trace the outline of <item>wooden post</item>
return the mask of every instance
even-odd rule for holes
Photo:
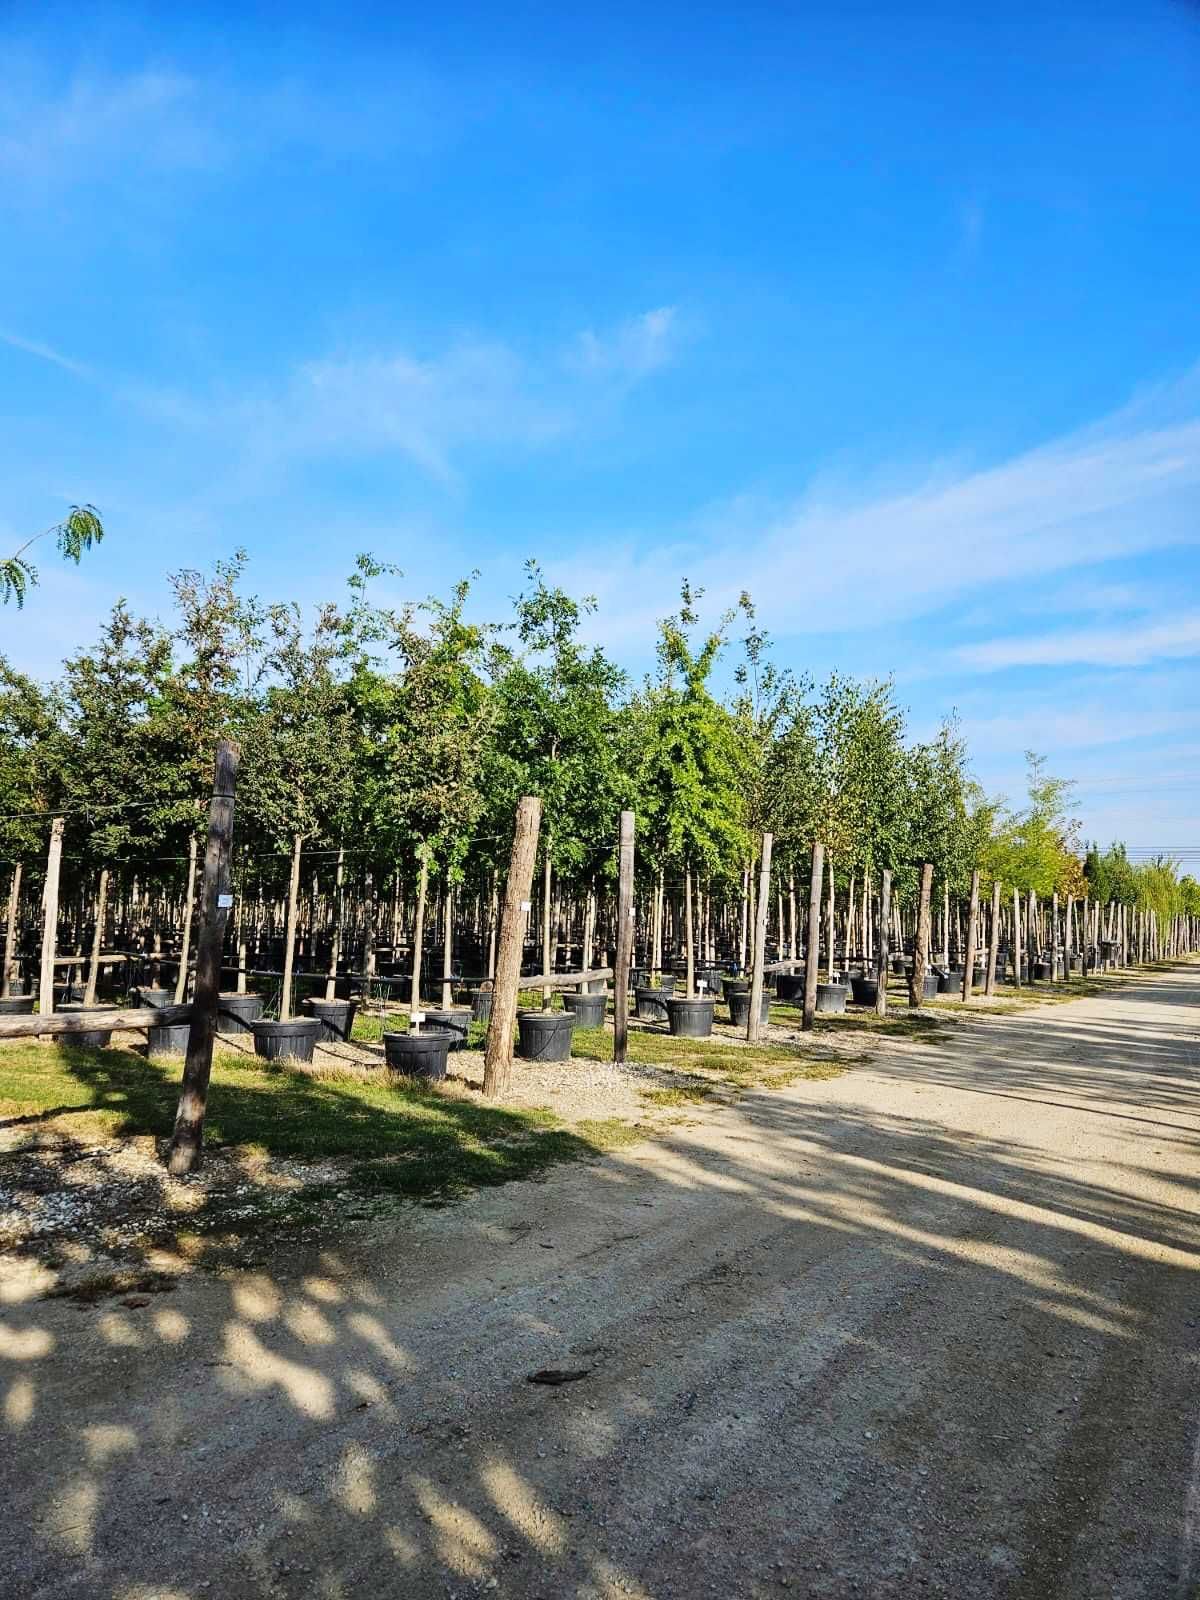
[[[513,843],[502,909],[492,1007],[486,1040],[483,1094],[493,1099],[507,1092],[512,1075],[513,1037],[525,932],[542,809],[541,798],[526,796],[518,803]]]
[[[417,903],[414,926],[409,1012],[411,1019],[412,1012],[420,1010],[420,986],[423,955],[423,938],[428,886],[428,857],[426,848],[423,844],[420,848],[420,866]]]
[[[545,843],[542,900],[542,936],[543,972],[548,973],[553,970],[552,953],[552,868],[549,831]],[[549,1009],[553,991],[547,987],[542,990],[542,1009]]]
[[[1022,987],[1023,944],[1022,937],[1020,898],[1017,888],[1014,884],[1013,891],[1013,944],[1014,966],[1014,984],[1017,989]]]
[[[99,962],[106,914],[109,873],[108,867],[103,867],[100,873],[88,974],[83,1001],[85,1006],[91,1006],[95,1004]]]
[[[892,882],[892,871],[885,868],[882,873],[879,928],[876,958],[876,978],[877,982],[876,1013],[882,1017],[887,1014],[887,988],[890,959],[890,925]]]
[[[54,978],[64,818],[56,817],[52,822],[47,857],[46,875],[43,896],[43,928],[39,996],[39,1013],[44,1016],[52,1014],[54,1007]]]
[[[806,934],[805,986],[802,1019],[802,1030],[811,1031],[814,1026],[817,984],[819,976],[819,960],[822,882],[824,863],[824,844],[818,841],[813,844],[808,920]]]
[[[6,998],[10,995],[12,975],[15,965],[14,954],[17,914],[19,904],[23,865],[19,860],[14,866],[10,886],[6,922],[5,948],[3,964],[0,968],[0,998]]]
[[[910,980],[909,1002],[911,1008],[921,1008],[924,996],[924,981],[928,965],[930,938],[930,909],[933,866],[927,862],[922,865],[913,965]]]
[[[197,842],[194,832],[189,837],[188,867],[178,974],[174,994],[175,1004],[182,1004],[186,996],[191,942],[191,926],[194,908],[196,862],[197,856]]]
[[[298,833],[293,836],[293,845],[286,924],[284,960],[280,1004],[280,1020],[288,1020],[291,1016],[291,994],[298,911],[302,836]]]
[[[767,928],[767,917],[770,895],[770,879],[773,836],[770,832],[763,832],[759,889],[754,944],[752,959],[753,963],[746,1037],[749,1043],[757,1042],[760,1035],[760,1013],[763,994]]]
[[[964,1002],[971,999],[973,985],[973,975],[977,943],[979,904],[980,873],[977,867],[972,873],[966,942],[962,996]]]
[[[228,907],[234,815],[234,797],[239,755],[237,745],[224,739],[217,748],[204,869],[202,921],[197,942],[197,962],[191,1025],[179,1104],[168,1156],[169,1171],[177,1176],[196,1170],[201,1165],[203,1134],[219,1000],[222,952]]]
[[[624,1063],[627,1057],[628,1026],[629,974],[633,952],[634,920],[635,813],[629,809],[620,813],[618,857],[619,872],[614,983],[614,1063]]]
[[[1063,978],[1065,982],[1070,982],[1072,974],[1071,969],[1072,961],[1073,929],[1074,897],[1068,893],[1063,923]]]
[[[833,981],[835,959],[835,875],[832,855],[830,855],[828,866],[827,944],[827,981]]]

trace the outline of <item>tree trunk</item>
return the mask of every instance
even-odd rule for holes
[[[828,862],[827,944],[827,963],[826,980],[832,982],[835,962],[835,873],[831,855]]]
[[[454,925],[453,918],[454,896],[453,888],[447,880],[445,891],[444,941],[441,1004],[443,1009],[450,1008],[453,997],[452,972],[453,937]]]
[[[768,910],[770,894],[770,878],[773,835],[766,831],[762,837],[760,882],[753,954],[753,963],[746,1037],[749,1043],[757,1043],[760,1033],[760,1012],[763,993]]]
[[[85,1006],[94,1006],[96,997],[97,981],[107,907],[109,875],[108,867],[101,869],[98,889],[89,968],[83,1002]]]
[[[189,838],[187,885],[184,906],[179,968],[174,994],[175,1004],[182,1004],[186,995],[191,942],[191,926],[194,907],[197,842],[194,832]]]
[[[1013,891],[1013,942],[1014,964],[1014,984],[1017,989],[1022,988],[1023,942],[1022,938],[1020,896],[1015,885]]]
[[[549,974],[552,970],[552,938],[551,927],[552,905],[552,867],[549,838],[547,835],[543,875],[542,902],[542,944],[543,972]],[[542,1010],[550,1009],[553,990],[547,987],[542,990]]]
[[[486,1098],[495,1098],[507,1092],[512,1078],[513,1036],[529,900],[536,857],[542,802],[538,797],[525,797],[519,802],[501,920],[492,1007],[486,1042],[483,1091]]]
[[[12,976],[16,964],[14,954],[16,935],[17,916],[23,871],[23,863],[19,861],[14,865],[9,894],[6,922],[5,948],[3,965],[0,969],[0,998],[6,998],[10,995]]]
[[[877,982],[876,1013],[881,1017],[887,1014],[887,988],[890,951],[889,922],[891,910],[892,872],[886,868],[882,874],[879,931],[876,959],[876,978]]]
[[[619,1064],[627,1060],[629,973],[634,951],[635,915],[634,911],[635,815],[634,811],[622,811],[620,815],[618,849],[618,866],[619,870],[614,981],[614,1063]]]
[[[39,994],[39,1013],[44,1016],[52,1015],[54,1008],[54,982],[61,865],[64,819],[56,816],[52,822],[47,857],[46,875],[43,893],[43,929]]]
[[[930,912],[932,877],[932,863],[925,862],[922,867],[913,964],[911,975],[909,997],[910,1007],[919,1009],[923,1002],[924,994],[924,981],[928,965],[931,933]]]
[[[962,999],[967,1002],[972,996],[973,978],[977,940],[977,927],[979,911],[980,872],[976,867],[972,873],[962,991]]]
[[[280,1003],[280,1020],[289,1020],[292,1014],[291,993],[298,914],[302,835],[294,834],[287,911],[283,972]]]
[[[806,940],[805,984],[801,1027],[806,1031],[814,1029],[816,994],[819,975],[822,878],[824,863],[824,845],[814,841],[812,856],[811,877]]]
[[[335,882],[335,890],[329,964],[326,977],[325,1000],[332,1001],[336,996],[336,983],[341,956],[342,931],[344,911],[344,847],[338,848]]]
[[[685,882],[685,912],[686,926],[685,930],[686,952],[686,997],[690,999],[694,996],[695,956],[693,938],[693,905],[692,872],[690,863],[686,869]]]
[[[421,997],[420,988],[423,957],[423,937],[428,888],[428,859],[424,846],[421,850],[417,905],[414,925],[409,1015],[421,1010]]]

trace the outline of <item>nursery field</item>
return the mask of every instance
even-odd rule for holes
[[[0,1593],[25,1596],[341,1596],[365,1585],[379,1595],[642,1596],[802,1594],[836,1600],[864,1594],[1174,1600],[1197,1589],[1195,1496],[1197,1035],[1200,970],[1175,963],[1068,1002],[946,1019],[916,1036],[882,1035],[850,1062],[768,1087],[728,1083],[736,1042],[676,1042],[683,1084],[709,1073],[713,1096],[674,1107],[633,1141],[598,1139],[587,1161],[543,1166],[541,1182],[478,1187],[456,1206],[395,1210],[328,1233],[287,1228],[243,1242],[241,1262],[198,1268],[181,1249],[146,1252],[143,1278],[92,1296],[54,1296],[32,1279],[9,1278],[3,1324],[6,1381],[0,1483],[9,1509],[0,1538]],[[368,1136],[495,1143],[564,1135],[542,1117],[427,1093],[304,1083],[217,1056],[211,1114],[224,1135],[291,1152],[333,1147],[351,1123]],[[3,1096],[53,1113],[71,1097],[98,1139],[124,1117],[153,1130],[171,1097],[146,1085],[144,1060],[27,1045],[3,1051]]]

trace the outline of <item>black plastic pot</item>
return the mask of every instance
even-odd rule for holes
[[[1053,972],[1052,963],[1038,960],[1033,963],[1032,976],[1034,980],[1045,981],[1053,980]]]
[[[139,987],[136,992],[139,1004],[144,1007],[159,1009],[174,1003],[174,989],[146,987]]]
[[[520,1011],[517,1016],[518,1030],[517,1053],[525,1060],[558,1062],[570,1059],[572,1034],[576,1020],[572,1011]]]
[[[894,955],[892,958],[892,969],[893,975],[902,977],[907,975],[912,965],[911,959],[901,955]]]
[[[482,1021],[490,1021],[492,1007],[493,991],[489,988],[474,991],[471,998],[471,1012],[473,1020]]]
[[[937,973],[927,972],[924,977],[923,988],[923,999],[936,999],[939,992],[939,979]]]
[[[586,992],[591,994],[607,997],[608,989],[608,979],[601,979],[591,980],[586,987]]]
[[[635,991],[640,987],[649,986],[650,975],[645,967],[634,967],[630,968],[629,979],[629,988]]]
[[[751,979],[725,977],[722,981],[724,996],[727,1002],[732,994],[749,993],[751,986]]]
[[[111,1041],[112,1029],[96,1028],[59,1036],[60,1040],[86,1048],[106,1048]],[[106,1008],[86,1007],[81,1003],[71,1003],[57,1007],[58,1012],[65,1014],[95,1013]]]
[[[316,1019],[303,1018],[290,1020],[260,1019],[251,1023],[250,1030],[253,1034],[256,1054],[265,1059],[311,1061],[320,1026]]]
[[[750,1016],[751,996],[748,988],[744,991],[727,991],[726,997],[729,1008],[731,1025],[738,1027],[745,1027]],[[769,1007],[770,997],[765,991],[761,997],[760,1012],[760,1021],[765,1024],[769,1022]]]
[[[848,990],[845,985],[833,983],[817,983],[815,1009],[819,1013],[841,1014],[846,1011]]]
[[[693,1038],[707,1038],[711,1036],[715,1004],[712,998],[688,998],[671,996],[666,1002],[669,1031],[674,1036]]]
[[[264,1005],[264,997],[258,994],[221,993],[218,1003],[217,1032],[221,1034],[244,1034],[253,1032],[253,1024],[260,1018]]]
[[[941,995],[961,992],[962,982],[962,971],[956,973],[950,970],[938,969],[934,974],[937,979],[937,993]]]
[[[878,997],[878,980],[863,976],[856,976],[851,979],[850,989],[854,1004],[873,1007],[876,1005]]]
[[[419,1031],[384,1031],[383,1036],[386,1063],[389,1070],[407,1076],[433,1081],[445,1080],[447,1073],[447,1057],[455,1037],[447,1030],[423,1028]]]
[[[0,1016],[32,1015],[34,1009],[35,997],[31,995],[15,995],[0,999]]]
[[[427,1027],[433,1031],[445,1031],[451,1035],[450,1051],[460,1051],[467,1047],[470,1023],[472,1019],[470,1011],[463,1009],[437,1009],[425,1011],[425,1021],[421,1026],[421,1032]]]
[[[186,1054],[190,1038],[190,1024],[186,1024],[148,1028],[147,1033],[147,1054],[149,1058],[164,1056],[178,1056]]]
[[[346,1041],[350,1039],[358,1004],[357,1000],[330,1000],[309,998],[304,1001],[305,1008],[320,1025],[318,1040]]]
[[[777,981],[777,997],[782,1002],[802,1000],[804,991],[805,979],[804,974],[799,973],[779,974]]]
[[[673,993],[675,989],[677,980],[675,974],[671,973],[664,973],[660,975],[660,987],[665,996]]]
[[[584,994],[567,992],[562,995],[564,1008],[574,1015],[576,1025],[582,1028],[598,1028],[604,1025],[606,1010],[606,996],[601,993],[588,993]]]
[[[643,987],[635,990],[636,1013],[639,1020],[656,1021],[667,1020],[667,1001],[671,996],[661,988]]]

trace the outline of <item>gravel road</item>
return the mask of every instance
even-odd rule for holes
[[[1,1316],[0,1595],[135,1600],[231,1597],[619,1596],[1002,1597],[1012,1600],[1187,1600],[1200,1594],[1200,1473],[1199,968],[1174,968],[1105,997],[970,1023],[939,1045],[884,1052],[838,1080],[749,1095],[616,1156],[319,1247],[295,1246],[256,1267],[90,1308],[10,1296]],[[556,1387],[527,1381],[540,1368],[586,1372]]]

